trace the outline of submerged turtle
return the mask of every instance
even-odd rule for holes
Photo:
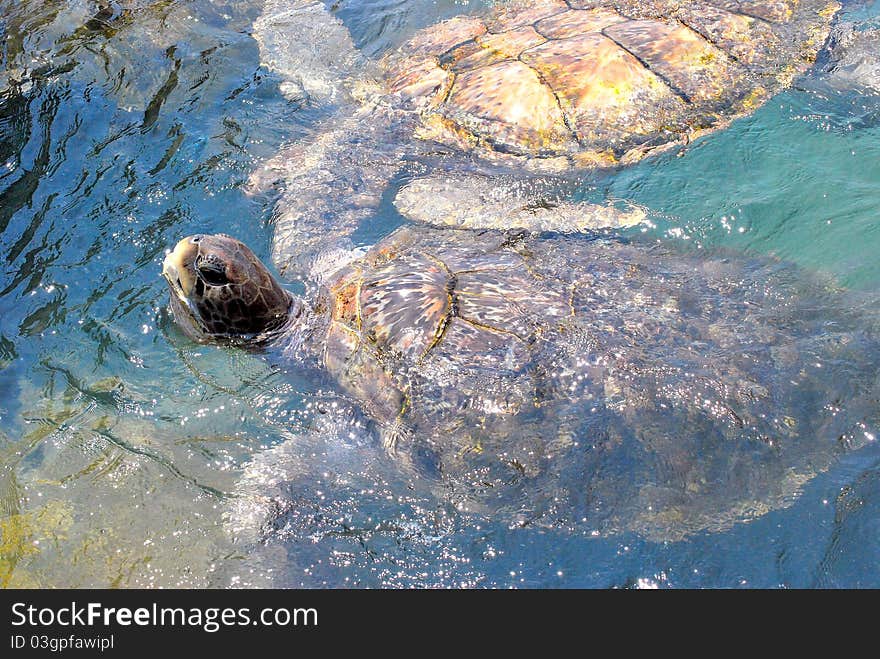
[[[280,178],[288,188],[287,198],[280,203],[274,247],[277,261],[306,272],[308,259],[349,234],[378,204],[384,189],[405,160],[453,152],[476,155],[481,172],[495,174],[509,166],[517,172],[561,173],[624,165],[716,129],[755,109],[811,65],[826,39],[839,5],[835,0],[533,0],[498,3],[485,17],[459,16],[424,29],[376,65],[358,54],[344,26],[317,1],[269,0],[254,29],[264,65],[281,73],[284,90],[336,106],[335,118],[320,126],[315,138],[286,148],[251,179],[256,191]],[[397,206],[409,219],[468,228],[513,228],[572,231],[637,223],[644,214],[591,204],[547,203],[545,197],[563,181],[536,177],[500,191],[458,162],[452,174],[435,174],[407,185],[398,196]]]
[[[304,300],[287,292],[247,247],[229,236],[198,235],[181,240],[163,263],[174,315],[183,330],[197,342],[236,340],[282,350],[280,358],[321,380],[329,373],[344,393],[354,398],[387,447],[415,471],[439,477],[444,493],[461,509],[492,511],[497,504],[528,522],[557,524],[585,520],[605,531],[627,528],[670,539],[698,530],[722,528],[790,502],[803,483],[829,466],[839,453],[872,439],[877,415],[879,345],[875,308],[794,267],[767,259],[684,254],[663,245],[563,236],[538,238],[519,233],[403,227],[336,272]],[[259,482],[294,478],[297,446],[294,441]]]

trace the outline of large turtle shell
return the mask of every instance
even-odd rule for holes
[[[691,0],[540,0],[499,4],[486,18],[467,16],[453,18],[419,32],[398,51],[387,58],[388,88],[395,99],[420,111],[424,127],[417,134],[468,148],[552,160],[555,165],[607,166],[638,160],[648,151],[723,126],[733,118],[753,110],[810,65],[828,35],[831,19],[840,6],[835,0]]]
[[[389,421],[416,405],[418,414],[438,405],[451,409],[471,405],[470,399],[488,393],[479,389],[488,379],[499,375],[509,393],[495,397],[489,405],[503,414],[514,413],[531,397],[519,391],[519,381],[534,359],[529,346],[553,317],[566,318],[572,314],[565,286],[557,288],[530,275],[527,266],[517,254],[494,250],[489,254],[481,253],[482,241],[469,241],[465,233],[447,234],[401,229],[337,275],[328,288],[330,324],[324,354],[325,365],[381,418]],[[412,385],[422,372],[430,373],[444,391],[414,391]],[[423,245],[423,240],[444,235],[452,239],[447,245]],[[388,389],[402,392],[401,398],[389,397]],[[496,234],[499,241],[507,240],[502,234]]]
[[[537,239],[500,233],[404,228],[394,233],[333,278],[316,308],[328,321],[323,349],[325,366],[380,424],[401,422],[411,430],[409,444],[431,453],[459,505],[483,510],[488,498],[506,506],[529,500],[531,521],[590,518],[605,530],[622,525],[652,535],[673,537],[759,515],[791,500],[805,481],[829,466],[838,452],[876,432],[877,315],[824,281],[770,259],[682,254],[667,246],[560,237]]]

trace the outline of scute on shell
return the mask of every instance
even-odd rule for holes
[[[448,20],[417,33],[400,51],[387,57],[389,88],[421,112],[426,127],[415,134],[459,147],[532,160],[567,159],[569,165],[590,167],[630,163],[656,148],[725,126],[732,119],[749,112],[807,68],[829,33],[831,19],[840,6],[835,0],[780,0],[768,3],[749,0],[572,0],[541,0],[537,2],[516,1],[501,3],[485,18],[464,16]]]

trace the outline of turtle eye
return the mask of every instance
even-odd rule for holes
[[[226,269],[224,264],[218,260],[207,257],[199,259],[196,265],[197,271],[199,275],[208,285],[215,286],[222,286],[231,283],[226,274]]]

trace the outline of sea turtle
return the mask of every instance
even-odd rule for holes
[[[198,235],[182,239],[164,260],[163,274],[170,288],[172,313],[186,334],[199,342],[230,341],[263,346],[297,371],[324,381],[328,372],[342,393],[357,401],[365,423],[409,471],[434,474],[456,506],[474,511],[522,500],[516,513],[532,524],[586,519],[606,531],[625,527],[669,539],[700,529],[721,528],[790,502],[803,483],[827,467],[840,452],[874,438],[877,416],[879,342],[876,308],[795,267],[766,258],[684,253],[664,244],[610,237],[536,236],[523,232],[452,230],[413,225],[399,228],[353,262],[342,265],[303,299],[289,293],[245,245],[226,235]],[[296,441],[271,454],[280,460],[256,479],[263,484],[305,474]]]
[[[827,37],[840,4],[835,0],[518,0],[497,3],[483,16],[458,16],[421,30],[398,49],[373,64],[357,52],[344,25],[315,0],[269,0],[253,28],[264,66],[280,73],[286,93],[334,108],[334,118],[319,124],[314,135],[283,150],[252,176],[251,190],[261,190],[280,179],[288,189],[277,210],[274,245],[276,261],[307,273],[310,257],[343,239],[377,207],[387,184],[408,159],[430,166],[434,173],[405,186],[397,198],[398,209],[410,219],[450,226],[572,231],[637,223],[645,213],[601,204],[559,202],[568,173],[624,165],[719,128],[754,110],[810,66]],[[506,172],[513,176],[502,190],[482,177]]]

